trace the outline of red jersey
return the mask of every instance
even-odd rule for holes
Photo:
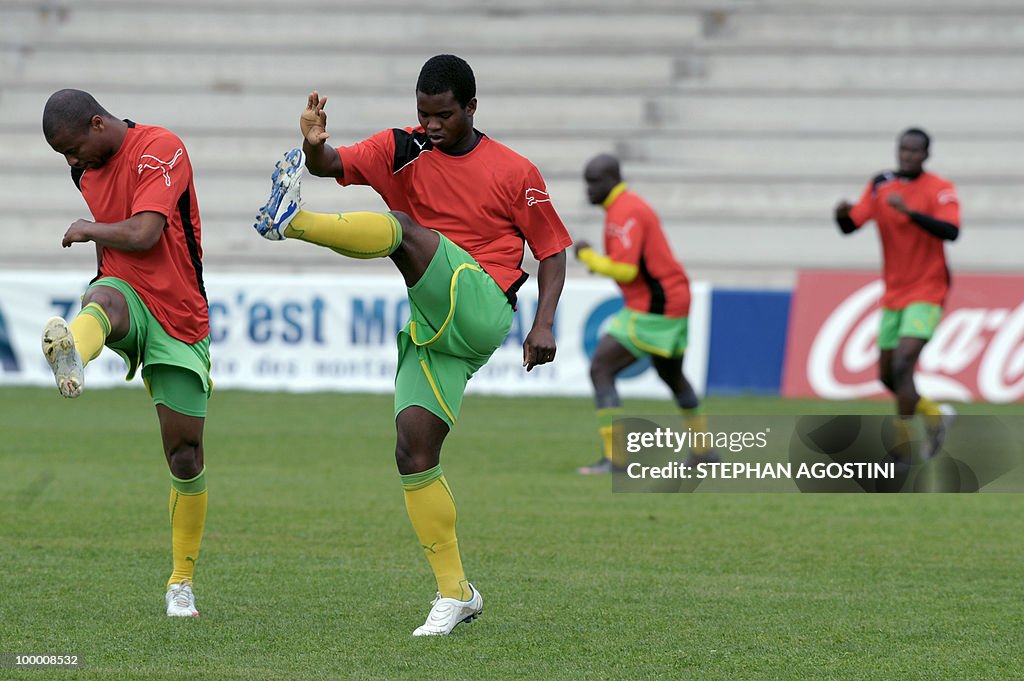
[[[201,224],[190,162],[181,139],[164,128],[128,123],[129,127],[120,148],[102,167],[72,174],[96,222],[105,223],[123,222],[139,212],[151,211],[166,216],[166,224],[158,241],[151,249],[141,252],[130,252],[102,247],[99,275],[119,278],[129,283],[168,334],[186,343],[195,343],[209,335],[208,308],[202,274]]]
[[[379,193],[390,209],[407,213],[419,224],[436,230],[467,251],[511,298],[528,276],[521,268],[525,241],[538,261],[561,252],[573,242],[551,203],[543,178],[532,162],[483,134],[473,150],[461,155],[450,155],[433,147],[422,127],[382,131],[355,145],[337,148],[344,168],[340,184],[368,185]]]
[[[873,218],[877,224],[883,251],[883,274],[886,290],[881,302],[882,308],[899,310],[914,302],[923,302],[942,305],[948,292],[950,277],[945,257],[944,242],[913,222],[910,217],[889,206],[886,200],[890,194],[900,194],[908,209],[959,226],[959,202],[954,184],[940,176],[925,172],[913,179],[902,178],[891,172],[879,175],[869,183],[859,201],[850,211],[850,218],[858,228]]]
[[[637,277],[628,284],[619,283],[626,307],[639,312],[660,314],[671,317],[688,317],[690,301],[689,281],[684,269],[674,257],[656,212],[638,195],[620,185],[606,199],[606,214],[604,234],[605,253],[614,261],[636,265],[639,271]]]

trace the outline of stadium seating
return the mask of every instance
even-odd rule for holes
[[[113,0],[0,0],[0,146],[0,211],[20,233],[0,250],[0,268],[91,268],[89,249],[58,249],[65,225],[87,213],[61,162],[40,136],[39,117],[47,95],[62,86],[88,89],[115,114],[172,128],[186,141],[196,169],[208,266],[229,269],[321,269],[337,266],[336,255],[307,248],[276,247],[253,237],[248,226],[269,185],[269,170],[280,153],[297,143],[296,118],[310,88],[329,95],[329,125],[334,143],[355,141],[381,128],[414,124],[413,85],[422,60],[437,52],[456,52],[473,64],[479,80],[478,127],[532,159],[543,170],[556,203],[574,235],[593,240],[599,236],[601,212],[586,203],[579,173],[588,156],[603,150],[620,154],[628,179],[661,212],[676,249],[695,277],[748,285],[788,286],[800,267],[878,267],[875,237],[841,239],[831,222],[831,208],[841,198],[855,199],[873,173],[892,166],[896,133],[912,124],[930,130],[935,143],[929,168],[956,181],[962,190],[964,236],[949,252],[959,270],[1019,270],[1016,217],[1024,207],[1020,159],[1024,150],[1024,9],[1013,0],[865,2],[785,0],[635,0],[626,4],[609,0],[439,0],[428,7],[406,0],[326,2],[220,0],[133,4],[130,12]],[[371,191],[339,190],[329,181],[310,181],[305,195],[312,209],[375,209],[383,205]]]

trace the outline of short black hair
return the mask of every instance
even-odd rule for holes
[[[51,139],[63,130],[69,130],[73,132],[86,130],[95,114],[107,118],[114,118],[96,100],[92,95],[85,91],[73,89],[63,89],[55,92],[48,98],[44,108],[42,123],[44,135],[47,139]]]
[[[900,138],[906,135],[917,135],[923,139],[925,151],[928,151],[930,147],[930,136],[921,128],[912,127],[905,130],[900,136]]]
[[[457,102],[464,108],[476,95],[476,86],[474,73],[466,61],[457,56],[449,54],[442,54],[430,58],[422,67],[416,85],[416,91],[429,95],[436,95],[451,91]]]

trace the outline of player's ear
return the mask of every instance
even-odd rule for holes
[[[102,116],[97,114],[93,116],[90,120],[90,129],[97,132],[102,133],[105,128],[105,122]]]
[[[473,97],[467,104],[465,108],[466,114],[470,116],[474,115],[477,108],[477,98]]]

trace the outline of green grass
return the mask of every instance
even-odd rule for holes
[[[294,395],[217,391],[205,434],[211,504],[196,585],[201,619],[173,622],[163,615],[162,589],[170,568],[166,503],[169,487],[152,406],[139,390],[92,391],[70,404],[50,390],[0,389],[0,653],[75,653],[85,657],[77,679],[1017,679],[1024,648],[1024,495],[611,494],[609,479],[580,478],[572,472],[598,450],[589,400],[468,398],[461,423],[448,441],[443,465],[460,507],[460,539],[467,570],[486,598],[486,615],[445,639],[413,639],[409,634],[427,613],[434,583],[408,523],[393,463],[393,426],[390,396]],[[709,413],[888,413],[886,402],[846,404],[746,398],[708,399]],[[0,678],[73,678],[65,672],[0,669]],[[631,412],[667,412],[663,403],[632,402]],[[1019,408],[981,406],[965,411],[1019,413]]]

